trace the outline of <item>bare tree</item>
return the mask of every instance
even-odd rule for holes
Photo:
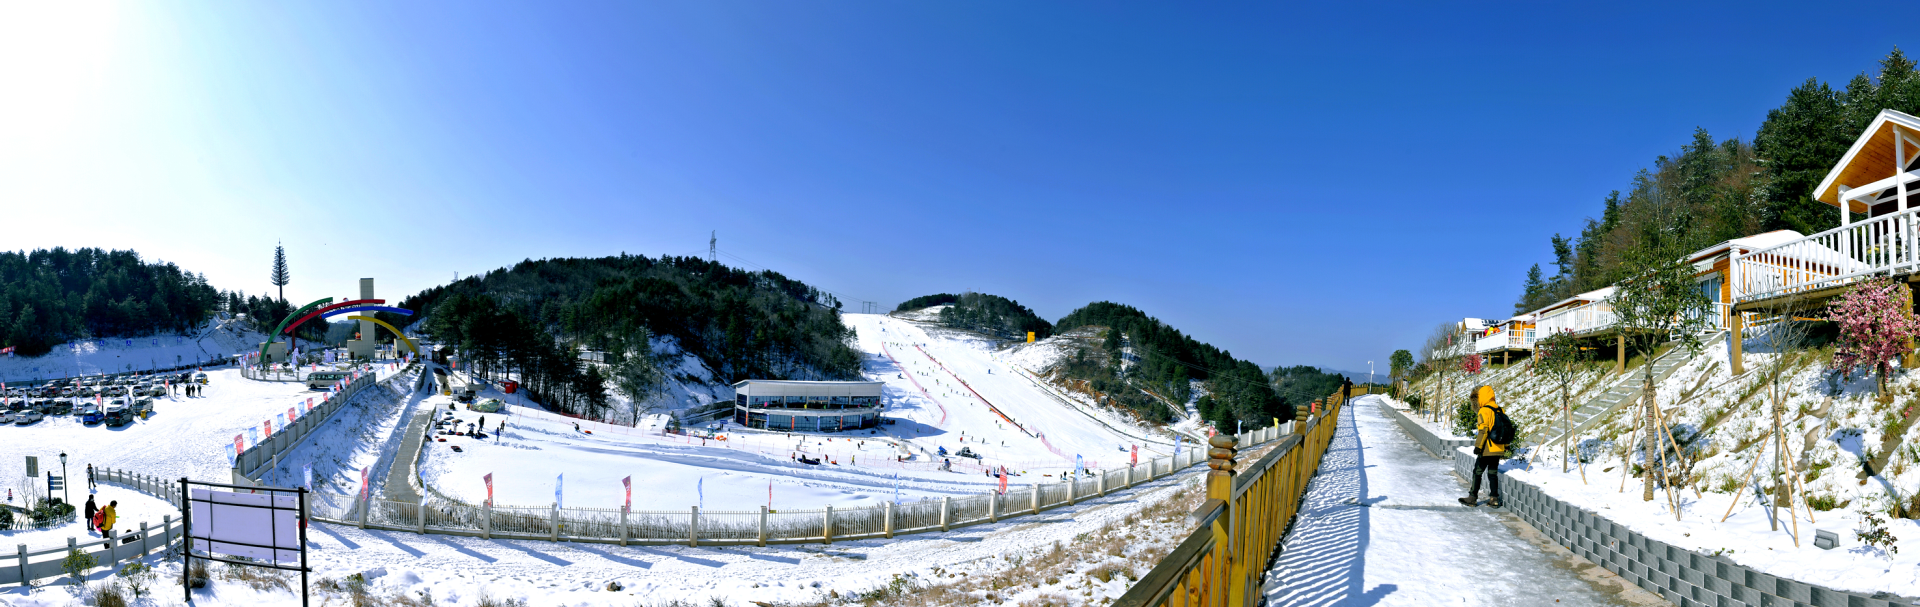
[[[1571,386],[1580,368],[1581,354],[1573,334],[1569,331],[1552,334],[1535,342],[1535,371],[1546,376],[1550,384],[1558,387],[1562,401],[1563,415],[1563,433],[1561,440],[1563,447],[1563,473],[1569,470],[1569,461],[1575,443],[1571,423]]]

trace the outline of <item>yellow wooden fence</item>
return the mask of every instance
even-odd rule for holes
[[[1190,517],[1196,524],[1195,531],[1113,604],[1117,607],[1203,606],[1208,607],[1253,607],[1259,603],[1262,576],[1297,511],[1303,493],[1333,436],[1345,400],[1337,393],[1327,397],[1317,413],[1306,414],[1295,431],[1254,464],[1235,471],[1236,440],[1230,433],[1212,436],[1206,499]],[[1367,393],[1363,386],[1355,386],[1353,397]]]

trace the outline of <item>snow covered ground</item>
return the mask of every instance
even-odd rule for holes
[[[1456,502],[1468,489],[1451,473],[1452,461],[1433,458],[1379,409],[1377,396],[1362,396],[1346,407],[1317,477],[1310,482],[1300,515],[1269,575],[1265,593],[1271,604],[1289,607],[1348,605],[1666,605],[1665,601],[1542,539],[1530,541],[1517,532],[1526,526],[1511,514],[1489,508],[1469,508]],[[1482,487],[1482,500],[1489,496],[1489,488]]]
[[[1700,482],[1678,492],[1682,521],[1675,521],[1666,493],[1660,491],[1652,502],[1642,502],[1639,478],[1621,479],[1623,461],[1645,464],[1638,449],[1629,457],[1625,444],[1641,409],[1628,406],[1581,436],[1588,448],[1584,483],[1578,472],[1560,474],[1559,447],[1533,457],[1533,467],[1513,472],[1555,497],[1601,513],[1649,537],[1706,553],[1720,552],[1742,565],[1780,576],[1846,590],[1920,596],[1920,521],[1886,516],[1896,499],[1911,500],[1920,487],[1920,446],[1910,425],[1901,436],[1887,436],[1898,418],[1911,412],[1920,391],[1920,376],[1902,372],[1889,381],[1890,401],[1881,402],[1871,376],[1836,376],[1823,370],[1832,348],[1816,349],[1785,361],[1778,386],[1785,399],[1782,421],[1790,454],[1787,460],[1804,481],[1804,494],[1818,502],[1810,524],[1806,499],[1797,497],[1800,546],[1793,545],[1794,520],[1783,518],[1777,531],[1749,487],[1744,497],[1735,496],[1755,459],[1762,460],[1754,479],[1769,479],[1773,465],[1770,365],[1780,359],[1763,339],[1747,339],[1746,376],[1732,376],[1727,339],[1716,340],[1655,388],[1667,421],[1684,441],[1693,433],[1693,475]],[[1483,381],[1492,384],[1522,430],[1560,423],[1560,389],[1524,362],[1467,380],[1455,373],[1449,393],[1463,399],[1468,386]],[[1576,404],[1606,389],[1614,378],[1610,360],[1578,373],[1570,390]],[[1862,544],[1856,537],[1868,512],[1877,512],[1896,541],[1897,554]],[[1825,551],[1812,546],[1815,528],[1834,531],[1841,547]],[[1862,462],[1881,455],[1889,460],[1877,474],[1861,479]],[[1435,390],[1430,379],[1414,389]],[[1732,518],[1720,522],[1732,506]]]
[[[246,328],[239,322],[215,320],[198,330],[183,334],[125,338],[90,339],[61,344],[45,355],[33,357],[0,356],[0,381],[15,382],[174,367],[257,350],[265,335]]]
[[[543,507],[554,502],[557,484],[563,506],[617,508],[627,498],[621,479],[632,477],[634,510],[683,511],[693,505],[708,510],[754,510],[771,502],[772,508],[858,507],[893,499],[912,500],[983,493],[996,484],[979,466],[1003,467],[1022,475],[1013,485],[1057,481],[1061,472],[1073,469],[1076,454],[1089,469],[1127,465],[1136,443],[1143,458],[1172,453],[1169,439],[1146,428],[1122,426],[1120,418],[1098,419],[1048,391],[982,338],[881,315],[847,314],[847,323],[856,329],[868,377],[883,382],[888,417],[901,421],[874,430],[815,434],[758,431],[729,424],[713,439],[661,434],[656,427],[629,428],[572,419],[517,405],[518,399],[483,385],[481,398],[499,398],[509,404],[504,416],[457,411],[461,423],[509,424],[506,431],[482,440],[459,436],[433,436],[420,469],[429,486],[456,499],[476,503],[486,498],[485,474],[493,474],[495,504]],[[937,456],[939,448],[955,454],[963,446],[984,454],[983,461]],[[829,463],[817,466],[796,463],[794,455],[818,456]],[[445,410],[447,399],[435,395],[426,401],[429,408]],[[938,470],[942,458],[954,461],[954,472]]]

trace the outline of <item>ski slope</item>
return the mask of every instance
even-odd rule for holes
[[[905,501],[982,493],[998,483],[986,473],[1004,467],[1015,475],[1012,486],[1056,482],[1079,461],[1088,469],[1127,466],[1133,445],[1140,445],[1142,458],[1171,453],[1171,438],[1140,428],[1116,430],[1119,420],[1099,420],[1037,384],[980,338],[881,315],[848,314],[843,317],[856,331],[867,377],[882,382],[887,417],[898,422],[874,429],[836,433],[796,433],[756,430],[721,421],[687,435],[664,434],[651,425],[635,428],[580,420],[550,413],[480,382],[481,398],[497,398],[508,404],[501,414],[451,411],[463,430],[484,418],[490,430],[504,420],[508,428],[482,439],[458,435],[433,435],[422,459],[421,476],[437,493],[475,504],[487,498],[486,475],[493,474],[493,498],[498,505],[544,507],[559,501],[563,506],[617,508],[628,500],[623,479],[631,478],[633,510],[682,511],[694,505],[706,510],[752,511],[763,505],[777,508],[859,507],[897,499]],[[980,461],[956,456],[963,446],[983,455]],[[434,400],[436,420],[447,416],[446,402]],[[822,459],[820,466],[799,463],[796,456]]]

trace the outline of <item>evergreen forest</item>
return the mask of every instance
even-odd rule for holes
[[[673,378],[674,352],[697,358],[722,383],[750,378],[820,380],[857,379],[861,357],[851,345],[853,331],[841,322],[839,301],[829,294],[771,271],[750,272],[692,257],[622,255],[617,257],[532,260],[427,290],[400,303],[417,314],[409,318],[385,317],[391,323],[422,322],[421,331],[458,348],[472,372],[491,378],[513,374],[540,400],[570,413],[603,419],[609,412],[608,383],[635,400],[646,400]],[[580,365],[581,349],[601,353],[604,364]]]
[[[0,252],[0,347],[14,347],[15,355],[30,356],[48,353],[53,346],[72,340],[96,337],[133,336],[186,331],[204,324],[223,302],[224,296],[206,283],[205,276],[188,272],[171,263],[143,261],[136,252],[89,248],[71,249],[58,248],[25,252]]]
[[[1230,353],[1198,341],[1133,307],[1109,302],[1096,302],[1067,314],[1055,326],[1055,331],[1062,334],[1083,327],[1103,328],[1101,355],[1090,355],[1085,348],[1061,363],[1058,370],[1069,379],[1083,380],[1115,405],[1124,406],[1151,420],[1171,421],[1171,406],[1181,406],[1193,399],[1193,380],[1203,382],[1205,394],[1198,401],[1203,416],[1221,428],[1231,428],[1237,419],[1253,427],[1294,417],[1288,400],[1277,394],[1264,373],[1253,363],[1233,358]]]
[[[1601,201],[1600,218],[1589,218],[1576,236],[1553,235],[1551,276],[1537,264],[1529,270],[1514,308],[1516,314],[1532,311],[1575,294],[1615,284],[1645,264],[1634,260],[1671,259],[1727,240],[1782,229],[1812,234],[1839,226],[1838,209],[1812,200],[1812,190],[1883,108],[1920,115],[1920,79],[1913,61],[1897,48],[1882,60],[1873,74],[1858,73],[1841,88],[1812,78],[1788,92],[1780,106],[1770,110],[1751,141],[1718,140],[1701,128],[1675,154],[1656,157],[1651,167],[1637,172],[1622,191],[1614,191]]]
[[[995,295],[969,292],[957,295],[943,293],[913,298],[896,307],[895,312],[947,305],[939,314],[940,324],[953,328],[973,331],[1011,340],[1024,340],[1028,332],[1034,333],[1034,339],[1044,339],[1052,334],[1053,325],[1016,301]]]

